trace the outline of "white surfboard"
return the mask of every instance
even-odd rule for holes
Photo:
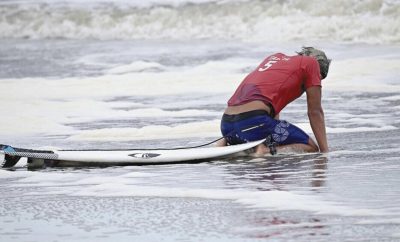
[[[209,147],[195,148],[173,149],[145,150],[46,150],[48,151],[15,148],[3,145],[0,151],[0,162],[2,162],[2,167],[12,167],[18,162],[19,158],[24,157],[28,158],[28,163],[34,161],[60,161],[69,162],[88,163],[92,164],[96,163],[103,164],[117,164],[121,165],[126,164],[156,164],[182,162],[211,159],[231,155],[254,147],[263,142],[265,140],[260,140],[243,144],[220,147]]]

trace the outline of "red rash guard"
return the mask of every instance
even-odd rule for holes
[[[272,105],[276,114],[279,114],[282,109],[288,104],[302,95],[307,88],[314,86],[321,86],[321,81],[320,68],[316,59],[312,57],[299,55],[295,56],[287,56],[281,53],[277,53],[268,57],[252,72],[244,79],[228,102],[228,106],[235,106],[244,104],[251,101],[259,100]]]

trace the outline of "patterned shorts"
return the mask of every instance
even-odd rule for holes
[[[301,129],[283,120],[276,120],[270,117],[266,111],[262,110],[256,110],[234,115],[230,115],[224,114],[221,121],[221,132],[229,144],[239,144],[263,139],[267,138],[279,145],[285,145],[299,143],[308,144],[309,136]]]

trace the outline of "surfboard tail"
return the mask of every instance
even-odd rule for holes
[[[16,165],[20,159],[21,157],[12,156],[5,154],[4,153],[4,157],[2,163],[2,168],[10,168]]]
[[[35,159],[52,159],[57,158],[57,156],[53,151],[39,150],[20,148],[16,148],[8,145],[0,144],[0,163],[2,168],[9,168],[14,166],[17,164],[21,157],[25,157]]]
[[[6,145],[4,145],[0,144],[0,155],[1,167],[4,168],[8,168],[12,167],[17,164],[21,157],[15,156],[10,155],[5,152],[13,152],[15,151],[13,147]]]

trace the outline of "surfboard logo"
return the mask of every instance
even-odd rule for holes
[[[140,158],[149,159],[160,156],[162,154],[152,153],[132,153],[134,154],[129,154],[129,156],[136,158]]]

